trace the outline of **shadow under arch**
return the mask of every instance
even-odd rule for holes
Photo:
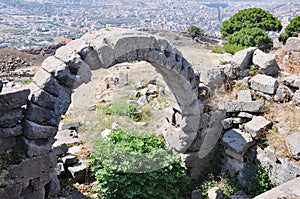
[[[181,153],[186,152],[193,142],[197,135],[200,118],[203,111],[203,106],[201,102],[198,98],[199,75],[195,74],[190,63],[183,57],[181,53],[166,40],[141,32],[118,28],[109,30],[105,29],[96,32],[88,33],[82,37],[71,42],[65,46],[59,48],[54,56],[49,57],[45,60],[33,79],[36,87],[33,91],[31,101],[28,106],[25,118],[28,124],[34,123],[38,124],[42,128],[48,128],[48,131],[55,131],[59,123],[61,115],[65,114],[71,102],[71,98],[72,90],[76,88],[83,83],[89,82],[92,74],[90,70],[96,70],[102,68],[109,68],[119,63],[138,61],[145,61],[151,63],[155,68],[157,72],[161,74],[164,80],[173,93],[179,106],[182,117],[182,122],[180,131],[176,132],[170,132],[165,137],[166,141],[177,151]]]

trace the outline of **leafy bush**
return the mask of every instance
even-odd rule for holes
[[[272,167],[271,168],[271,164],[269,167],[263,167],[259,165],[260,166],[257,166],[254,174],[251,179],[250,183],[247,189],[246,188],[246,193],[252,198],[273,188],[274,186],[275,188],[275,183],[272,182],[269,177],[269,172]]]
[[[249,8],[247,9],[241,10],[239,11],[227,20],[223,22],[221,29],[221,32],[224,37],[227,37],[242,29],[247,28],[259,28],[265,31],[279,31],[282,29],[282,25],[280,21],[270,13],[260,8]]]
[[[138,106],[135,104],[121,103],[117,103],[112,105],[104,107],[103,110],[104,114],[108,115],[112,115],[127,116],[131,118],[132,120],[136,121],[140,121],[141,118],[138,117],[136,113]]]
[[[300,32],[300,16],[296,16],[298,17],[293,18],[290,22],[288,26],[285,28],[285,32],[281,34],[280,33],[279,40],[280,42],[281,40],[284,44],[288,38],[291,37],[297,37]]]
[[[191,25],[187,30],[188,33],[193,39],[199,36],[204,34],[204,31],[200,28],[194,25]]]
[[[97,182],[96,191],[104,195],[105,199],[125,198],[140,198],[149,199],[147,198],[170,199],[182,198],[181,195],[185,190],[187,186],[186,167],[179,157],[171,153],[164,147],[164,140],[154,137],[153,134],[137,132],[125,132],[122,130],[118,130],[109,135],[107,139],[102,138],[95,141],[94,153],[91,157],[91,171],[94,172]]]
[[[224,46],[220,47],[218,47],[212,50],[212,53],[222,54],[226,53],[226,52],[234,55],[237,52],[244,49],[248,48],[247,46],[243,46],[234,44],[225,44]]]
[[[272,48],[273,44],[273,40],[270,38],[266,32],[259,28],[245,28],[238,31],[229,36],[228,37],[228,43],[233,45],[242,46],[256,46],[264,50]]]

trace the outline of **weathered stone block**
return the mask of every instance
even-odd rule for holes
[[[298,37],[290,37],[286,42],[286,49],[288,52],[293,51],[299,52],[300,50],[300,38]]]
[[[55,114],[55,112],[49,109],[44,108],[33,104],[34,103],[29,103],[27,107],[25,118],[38,124],[48,126],[52,126],[56,127],[59,125],[60,119],[60,115]]]
[[[299,144],[300,136],[300,132],[297,132],[287,136],[286,139],[286,144],[293,156],[296,160],[299,160],[300,158],[300,142]]]
[[[222,141],[224,145],[228,147],[234,151],[243,155],[244,154],[245,154],[249,147],[253,145],[254,143],[249,133],[243,132],[238,129],[232,129],[227,131],[226,131],[222,138]]]
[[[286,102],[290,101],[294,94],[292,90],[287,86],[283,85],[279,85],[279,86],[276,91],[276,94],[274,96],[274,101],[281,102]],[[300,84],[300,81],[299,82]]]
[[[33,93],[31,98],[31,102],[39,106],[53,110],[58,115],[62,115],[66,113],[70,104],[70,103],[69,99],[67,99],[63,100],[53,95],[48,92],[41,89],[37,88],[37,90],[33,90]]]
[[[199,150],[199,157],[202,158],[206,157],[214,148],[220,137],[222,133],[223,127],[221,123],[221,122],[225,117],[225,112],[223,111],[218,111],[211,111],[210,114],[209,125],[207,129],[202,130],[201,139],[202,137],[202,142],[201,146]]]
[[[5,151],[9,149],[11,149],[16,146],[17,142],[16,143],[16,138],[14,137],[0,137],[0,151]]]
[[[61,158],[61,159],[64,164],[65,165],[69,166],[70,165],[76,164],[78,161],[77,156],[73,155],[67,155]]]
[[[79,77],[76,76],[76,73],[71,73],[71,72],[68,66],[62,61],[53,56],[50,56],[44,60],[41,66],[41,68],[42,68],[51,74],[53,77],[66,86],[71,89],[75,87],[76,88],[78,84],[80,85],[79,81]]]
[[[49,126],[44,126],[33,122],[28,120],[24,120],[23,123],[23,128],[24,136],[29,139],[44,139],[48,138],[53,137],[56,135],[58,129],[57,127]]]
[[[291,87],[298,89],[300,88],[300,76],[293,75],[289,75],[291,76],[286,76],[288,77],[284,78],[283,83],[284,84]]]
[[[296,104],[296,105],[300,106],[300,90],[299,90],[297,91],[296,91],[292,99]]]
[[[23,116],[23,112],[22,108],[17,108],[15,109],[3,112],[0,115],[0,126],[1,126],[9,124],[13,124],[17,123],[22,120]]]
[[[22,106],[27,104],[29,93],[30,95],[30,90],[28,89],[22,89],[24,90],[12,91],[11,91],[7,93],[1,93],[0,96],[0,112],[13,109],[18,108]],[[13,99],[15,100],[12,100]]]
[[[254,51],[253,57],[253,61],[254,65],[258,68],[258,70],[260,73],[273,76],[278,74],[279,69],[278,65],[276,61],[275,54],[268,54],[258,49]]]
[[[224,84],[225,79],[225,75],[223,71],[218,67],[208,67],[204,66],[204,67],[199,68],[200,70],[200,80],[206,84],[208,86],[212,88],[216,88],[221,85]]]
[[[259,113],[263,113],[264,111],[264,102],[263,100],[259,100],[250,102],[242,102],[234,100],[230,101],[228,101],[224,103],[220,103],[219,105],[219,109],[223,109],[227,111],[228,113],[237,112],[242,112]]]
[[[16,165],[10,165],[8,169],[9,171],[9,178],[13,180],[14,180],[15,183],[20,183],[28,181],[31,179],[34,179],[47,174],[53,173],[56,163],[56,158],[55,154],[51,153],[46,153],[48,154],[43,154],[42,156],[24,159],[20,164]]]
[[[279,85],[278,81],[274,78],[270,76],[264,75],[259,74],[259,75],[254,76],[250,81],[250,87],[255,90],[263,93],[270,94],[275,94],[276,90],[277,89]]]
[[[45,190],[45,196],[48,197],[56,197],[57,195],[60,191],[60,182],[55,172],[52,176],[50,183],[46,185]]]
[[[29,140],[24,137],[22,139],[21,137],[20,144],[22,148],[23,148],[26,153],[28,157],[35,157],[40,156],[44,154],[47,154],[52,151],[52,145],[54,141],[54,139],[52,138],[47,139]]]
[[[242,119],[240,118],[227,118],[221,121],[222,125],[225,130],[235,127],[236,127],[240,124],[242,124]]]
[[[245,49],[238,52],[234,55],[231,61],[231,65],[234,66],[239,67],[240,70],[244,70],[246,67],[250,67],[249,66],[252,61],[252,56],[254,52],[257,48],[255,47],[252,47]]]
[[[0,128],[0,138],[2,138],[13,137],[18,136],[22,134],[22,126],[20,125],[15,125],[14,127],[6,128]]]
[[[271,126],[272,122],[267,120],[264,117],[260,116],[256,116],[258,117],[254,117],[252,120],[247,123],[246,123],[244,127],[247,132],[250,133],[253,138],[259,138],[260,134],[264,131],[266,130]]]
[[[68,167],[68,169],[72,176],[76,182],[81,182],[81,183],[85,181],[85,178],[87,167],[84,163],[80,162],[72,166]]]

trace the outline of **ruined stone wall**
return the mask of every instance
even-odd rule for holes
[[[202,116],[203,110],[203,105],[198,96],[199,75],[195,74],[191,66],[178,50],[173,47],[167,40],[155,37],[144,33],[121,29],[113,29],[89,33],[80,38],[57,50],[55,55],[47,58],[42,64],[34,77],[30,90],[26,89],[16,92],[4,93],[0,95],[0,152],[6,155],[6,159],[12,160],[5,165],[1,165],[1,179],[5,179],[0,185],[0,199],[13,198],[50,198],[56,195],[59,190],[59,183],[54,170],[56,165],[56,157],[51,148],[57,131],[61,116],[66,113],[71,102],[72,91],[83,83],[89,82],[92,74],[90,70],[96,70],[100,68],[108,68],[122,62],[145,61],[151,63],[162,76],[173,93],[177,103],[176,109],[181,115],[182,119],[178,128],[164,133],[165,140],[178,152],[184,155],[188,161],[192,157],[199,157],[199,160],[207,155],[214,146],[222,130],[218,128],[212,129],[217,118],[222,117],[223,113],[217,112],[212,115]],[[197,169],[197,161],[193,158],[193,162],[189,165],[189,169]],[[213,129],[215,139],[210,138]]]

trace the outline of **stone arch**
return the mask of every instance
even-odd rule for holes
[[[92,74],[90,70],[96,70],[100,68],[108,68],[120,63],[138,61],[145,61],[151,63],[162,76],[174,95],[179,106],[182,118],[181,130],[165,136],[166,139],[175,150],[182,153],[186,152],[193,142],[197,134],[200,118],[203,111],[203,106],[201,102],[198,98],[199,75],[195,74],[190,64],[177,49],[172,46],[167,40],[144,33],[136,31],[121,29],[104,29],[96,32],[88,33],[79,39],[73,41],[65,46],[58,49],[55,55],[47,58],[43,63],[33,79],[36,86],[32,93],[32,97],[29,103],[25,117],[26,128],[24,134],[31,139],[34,134],[35,139],[43,139],[51,137],[54,135],[60,120],[60,116],[66,112],[71,102],[71,91],[83,83],[89,82]],[[39,126],[33,133],[33,127]],[[39,155],[29,151],[28,153],[34,155]],[[40,131],[48,133],[43,133],[39,133]]]

